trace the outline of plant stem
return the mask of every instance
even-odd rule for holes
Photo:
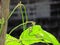
[[[4,18],[2,16],[0,27],[1,25],[0,30],[0,34],[1,36],[3,26],[4,24]]]
[[[20,6],[20,11],[22,15],[22,21],[24,24],[24,17],[22,9],[22,6]],[[23,25],[23,30],[25,30],[25,25]]]
[[[22,21],[24,24],[24,14],[22,13],[25,13],[26,19],[26,23],[28,20],[28,16],[26,12],[26,8],[23,4],[20,6],[20,10],[22,15]],[[23,29],[24,31],[26,29],[26,25],[27,24],[23,25]],[[22,6],[24,9],[24,11],[22,11]],[[20,1],[20,3],[21,3],[21,2]]]
[[[26,10],[26,8],[23,4],[24,10],[24,11],[26,18],[26,23],[28,20],[28,16]],[[28,24],[25,24],[25,29],[27,26],[26,25]]]
[[[22,24],[20,24],[15,27],[11,30],[9,34],[10,34],[16,29],[21,26],[26,24],[29,23],[35,24],[35,22],[31,21],[27,21],[29,22],[26,22]]]
[[[18,4],[13,10],[10,14],[8,18],[9,19],[17,8],[20,7],[21,15],[22,13],[22,21],[24,24],[24,16],[22,10],[22,5],[24,7],[24,11],[26,16],[26,21],[28,21],[26,10],[25,6],[22,4],[20,3],[22,2],[18,3]],[[25,30],[26,26],[25,24],[23,27],[23,30]]]
[[[8,21],[9,19],[17,8],[21,5],[18,3],[18,4],[9,15],[8,17]]]
[[[28,21],[28,16],[26,10],[26,8],[23,4],[24,8],[25,12],[24,10],[26,17],[26,21]]]
[[[3,25],[1,25],[1,29],[2,27],[1,32],[2,30],[0,37],[0,45],[5,45],[5,40],[7,28],[7,24],[8,24],[6,20],[7,20],[9,13],[9,4],[10,0],[0,0],[1,2],[1,6],[0,4],[1,8],[0,11],[1,11],[0,15],[1,17],[0,18],[4,18],[4,22],[5,21]]]

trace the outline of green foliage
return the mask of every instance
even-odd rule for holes
[[[48,44],[48,43],[52,43],[54,45],[59,45],[59,43],[57,39],[51,34],[43,30],[40,25],[32,25],[34,26],[30,27],[22,32],[22,33],[19,39],[17,39],[13,37],[8,34],[6,36],[6,43],[5,41],[6,45],[24,45],[22,44],[26,45],[29,45],[40,42]]]
[[[15,38],[8,34],[6,34],[6,38],[5,45],[20,45],[20,44],[18,40],[18,39]]]
[[[10,33],[8,34],[6,34],[6,38],[5,45],[29,45],[40,42],[45,43],[48,45],[50,45],[47,43],[52,43],[54,45],[60,45],[60,44],[56,38],[54,37],[56,36],[54,36],[50,33],[42,29],[40,25],[35,25],[35,22],[31,21],[28,21],[26,10],[25,6],[22,4],[20,3],[22,2],[18,3],[18,4],[13,10],[10,14],[8,18],[9,19],[17,8],[19,7],[20,11],[22,15],[22,20],[23,24],[20,24],[12,29]],[[14,37],[10,35],[14,30],[21,26],[22,25],[23,25],[23,31],[19,39],[17,39]],[[27,22],[28,23],[32,23],[34,25],[30,27],[25,30]],[[24,22],[24,18],[23,14],[22,7],[24,7],[24,11],[26,16],[26,23]],[[5,22],[1,20],[0,21],[1,21],[0,24],[2,24],[2,22]],[[1,27],[0,30],[2,30]],[[7,21],[8,21],[8,20],[7,19]]]
[[[59,43],[55,37],[51,34],[43,30],[40,25],[35,25],[31,27],[26,30],[21,34],[20,39],[21,40],[23,44],[28,45],[33,44],[39,42],[46,43],[49,44],[47,43],[52,43],[54,45],[59,45]]]

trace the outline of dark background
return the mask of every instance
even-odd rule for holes
[[[29,20],[37,22],[35,23],[43,26],[42,27],[42,28],[47,31],[51,33],[56,36],[56,38],[60,41],[59,37],[60,39],[60,0],[22,0],[22,3],[25,5],[27,9],[26,9],[28,16]],[[21,23],[22,23],[20,11],[19,13],[19,9],[18,9],[14,12],[13,17],[12,15],[8,22],[8,28],[7,33],[9,33],[11,29]],[[23,27],[20,27],[14,31],[11,35],[17,38],[19,38],[19,37],[23,31],[22,28]],[[21,1],[19,0],[11,0],[10,5],[10,11],[12,11],[15,6]],[[33,45],[45,45],[47,44],[38,43],[36,44]]]

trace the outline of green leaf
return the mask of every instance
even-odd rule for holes
[[[41,30],[42,34],[44,34],[44,39],[48,40],[54,45],[59,45],[59,43],[55,36],[50,33],[47,32],[43,30]]]
[[[5,45],[21,45],[19,42],[19,40],[15,38],[8,34],[6,34],[6,38]]]
[[[52,43],[54,45],[59,45],[59,43],[55,37],[51,34],[43,30],[40,25],[35,25],[31,27],[24,31],[23,32],[20,37],[20,41],[21,40],[23,44],[28,45],[40,42],[45,43]]]

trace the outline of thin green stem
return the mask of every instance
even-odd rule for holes
[[[26,18],[26,23],[28,20],[28,16],[26,10],[26,8],[23,4],[24,10],[24,11]],[[27,24],[25,24],[25,29],[27,26]]]
[[[1,20],[0,19],[1,23],[0,26],[1,26],[0,30],[0,34],[1,36],[3,24],[5,23],[3,16]]]
[[[9,34],[10,34],[16,29],[19,27],[28,23],[32,23],[33,26],[33,22],[35,25],[35,22],[31,21],[27,21],[29,22],[26,22],[22,24],[20,24],[15,27],[11,30]]]
[[[18,3],[18,4],[9,15],[8,17],[8,21],[9,19],[17,8],[21,5]]]
[[[26,11],[26,7],[22,4],[20,7],[20,9],[22,16],[22,21],[24,24],[24,14],[22,13],[25,13],[26,19],[26,23],[28,21],[28,16]],[[26,28],[26,24],[23,26],[23,30],[27,29]],[[22,6],[24,9],[24,11],[22,11]]]
[[[28,21],[28,16],[26,10],[26,8],[23,4],[25,14],[26,18],[26,21]]]
[[[22,6],[20,6],[20,11],[22,15],[22,21],[24,24],[24,17],[22,9]],[[25,25],[23,25],[23,30],[25,30]]]
[[[22,16],[22,22],[24,23],[24,16],[22,11],[22,7],[23,5],[25,12],[24,10],[26,17],[26,22],[28,20],[26,10],[25,6],[22,4],[20,3],[22,2],[18,3],[18,4],[13,10],[10,14],[7,20],[9,19],[17,8],[20,7],[20,9]],[[26,27],[26,26],[24,24],[23,28],[24,31]]]
[[[3,24],[1,24],[0,34],[1,36]]]

